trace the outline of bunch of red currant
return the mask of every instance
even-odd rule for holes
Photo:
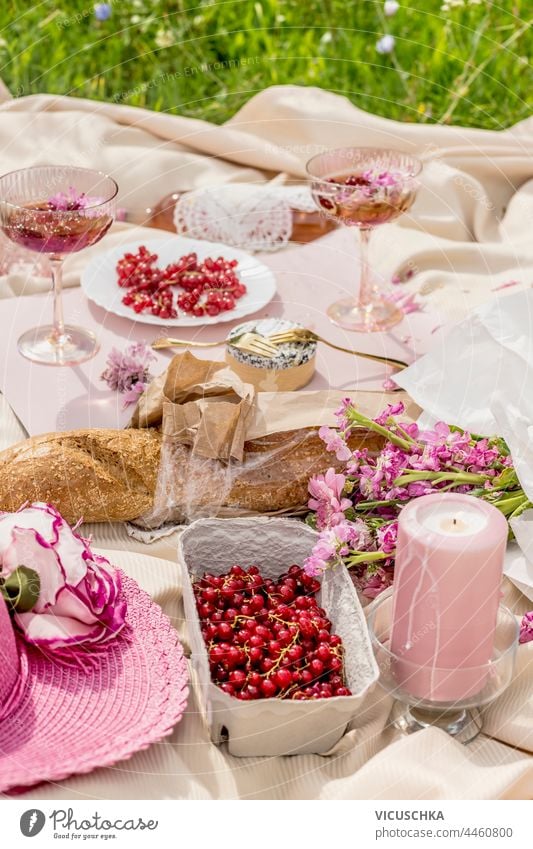
[[[256,565],[245,570],[235,564],[226,575],[217,576],[207,573],[193,585],[203,635],[208,651],[212,680],[225,692],[242,700],[276,697],[300,700],[352,695],[344,682],[342,640],[331,632],[331,624],[324,609],[318,605],[315,595],[321,584],[295,564],[275,581],[262,577]]]
[[[178,313],[174,303],[173,286],[179,287],[183,290],[177,297],[177,305],[183,312],[199,317],[206,315],[214,316],[234,308],[236,301],[246,293],[246,287],[240,281],[235,271],[238,264],[237,260],[227,260],[222,257],[216,259],[208,258],[200,262],[195,252],[183,256],[176,262],[168,265],[162,269],[156,266],[157,254],[149,252],[145,246],[140,246],[136,254],[127,252],[117,263],[118,285],[128,289],[122,300],[125,305],[131,306],[136,313],[148,312],[164,319],[176,318]]]

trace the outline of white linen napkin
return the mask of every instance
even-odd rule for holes
[[[514,417],[520,416],[522,425],[520,432],[524,439],[526,425],[533,420],[533,290],[526,290],[495,298],[477,309],[448,332],[437,335],[432,350],[394,378],[429,415],[478,433],[489,435],[515,430]],[[533,495],[533,463],[531,477]]]

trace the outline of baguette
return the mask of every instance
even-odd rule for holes
[[[93,429],[40,435],[21,442],[0,453],[0,509],[13,512],[27,501],[40,501],[53,504],[70,524],[82,519],[86,522],[121,521],[131,519],[151,508],[156,484],[161,448],[161,435],[153,430],[121,430]]]

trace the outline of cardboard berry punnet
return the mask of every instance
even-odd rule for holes
[[[378,679],[378,669],[372,653],[363,612],[353,585],[344,568],[328,570],[322,577],[318,599],[332,623],[332,630],[341,637],[344,647],[344,669],[346,682],[353,695],[311,700],[267,698],[250,701],[242,701],[224,692],[211,679],[207,649],[201,631],[192,585],[206,572],[216,575],[223,575],[235,564],[258,566],[262,575],[276,580],[292,564],[302,564],[311,551],[318,534],[297,520],[272,518],[239,518],[235,519],[200,519],[189,526],[180,537],[178,551],[182,574],[184,603],[191,649],[192,673],[198,685],[202,711],[209,727],[211,738],[217,745],[227,741],[230,754],[243,757],[315,753],[325,753],[338,742],[349,726],[356,729],[363,700]]]

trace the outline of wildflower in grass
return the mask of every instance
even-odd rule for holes
[[[380,54],[390,54],[394,50],[395,44],[395,40],[393,36],[388,34],[379,39],[376,45],[376,51]]]
[[[400,3],[395,0],[385,0],[384,5],[384,14],[388,17],[393,16],[397,12],[400,7]]]
[[[111,17],[112,13],[112,7],[111,3],[97,3],[94,7],[94,12],[95,16],[98,21],[106,21]]]
[[[172,46],[174,43],[174,36],[170,30],[159,29],[157,33],[155,38],[155,42],[156,46],[163,49]]]

